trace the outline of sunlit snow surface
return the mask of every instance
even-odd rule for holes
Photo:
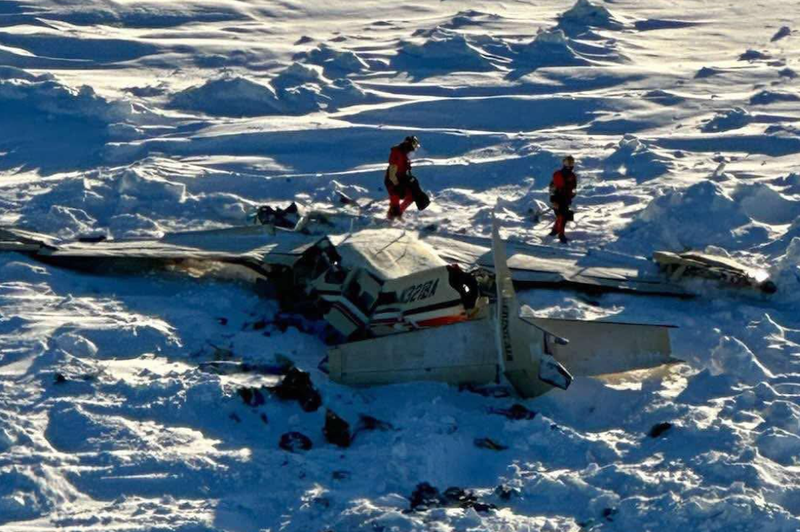
[[[557,291],[525,292],[520,297],[543,315],[674,324],[673,349],[686,364],[623,380],[578,379],[570,389],[523,403],[540,414],[532,420],[511,421],[489,412],[518,402],[513,398],[489,398],[433,383],[354,390],[333,384],[316,368],[325,351],[319,324],[292,317],[287,329],[274,301],[260,299],[244,285],[169,276],[99,277],[61,271],[11,253],[0,258],[0,530],[164,531],[653,530],[795,531],[800,529],[800,71],[800,11],[783,0],[726,3],[654,0],[509,2],[256,0],[126,1],[0,0],[0,221],[55,235],[157,236],[166,231],[241,224],[255,205],[297,200],[308,206],[332,208],[339,191],[361,199],[367,217],[384,215],[383,171],[389,148],[407,134],[418,134],[424,147],[415,155],[415,171],[434,199],[425,213],[409,212],[404,223],[410,230],[436,222],[441,230],[486,235],[498,199],[505,237],[542,242],[552,218],[532,223],[527,209],[547,200],[546,185],[564,153],[575,154],[581,181],[571,247],[649,256],[653,250],[711,249],[772,271],[780,291],[769,299],[699,284],[702,297],[687,302],[614,295],[593,298]],[[312,414],[272,398],[252,409],[236,393],[240,387],[275,383],[274,377],[210,374],[199,365],[222,352],[250,362],[273,362],[280,353],[311,373],[326,405],[354,425],[362,412],[392,424],[395,431],[361,433],[349,449],[336,448],[323,439],[324,408]],[[419,482],[473,490],[498,510],[431,509],[408,514],[409,496]],[[306,453],[279,450],[279,437],[290,430],[307,434],[315,446]],[[509,448],[500,452],[477,447],[473,441],[487,437]],[[673,426],[655,439],[647,433],[664,421]],[[501,484],[514,494],[506,501],[493,492]]]

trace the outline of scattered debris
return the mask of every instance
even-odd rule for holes
[[[395,428],[391,423],[383,421],[371,416],[364,414],[360,414],[359,418],[359,422],[354,432],[354,438],[356,433],[365,430],[372,431],[370,430],[388,431],[395,430]]]
[[[613,516],[617,513],[617,509],[613,508],[605,508],[602,513],[603,518],[610,522],[614,522]]]
[[[476,447],[488,449],[496,451],[500,451],[508,449],[508,446],[496,442],[490,438],[486,437],[487,438],[477,438],[474,440],[474,444]]]
[[[346,194],[340,191],[336,191],[339,201],[340,204],[345,205],[353,204],[357,204],[356,201]]]
[[[294,452],[299,450],[306,451],[312,449],[312,442],[308,437],[301,433],[292,431],[284,434],[280,437],[279,447],[284,450],[291,452]]]
[[[309,373],[301,371],[295,367],[289,369],[283,380],[277,385],[271,388],[272,393],[282,400],[294,400],[298,402],[303,410],[307,412],[312,412],[317,410],[321,406],[322,402],[321,396],[317,390],[313,386]]]
[[[478,497],[472,492],[456,487],[448,487],[444,493],[445,499],[461,508],[473,508],[477,511],[485,511],[496,508],[494,505],[482,503],[478,501]]]
[[[326,409],[325,424],[323,429],[323,433],[327,441],[335,445],[345,448],[350,446],[355,439],[357,435],[363,431],[372,431],[376,430],[385,432],[396,429],[391,423],[386,422],[365,414],[361,414],[355,428],[351,433],[349,423],[335,413],[331,409]]]
[[[501,484],[495,488],[494,493],[498,498],[502,500],[507,501],[520,496],[521,494],[520,490],[511,487],[504,484]]]
[[[755,288],[767,294],[774,294],[777,290],[777,285],[770,278],[766,271],[753,269],[729,257],[694,251],[675,253],[664,251],[655,251],[652,259],[658,264],[659,268],[669,276],[672,281],[677,281],[685,276],[695,276],[719,281],[738,288]]]
[[[423,511],[432,508],[440,507],[444,505],[445,501],[444,499],[437,489],[426,482],[421,482],[412,493],[410,499],[410,511]]]
[[[300,219],[298,208],[296,203],[292,202],[288,207],[284,208],[276,207],[265,205],[259,207],[255,215],[255,222],[262,225],[271,225],[284,228],[293,229],[297,224]]]
[[[456,487],[448,487],[444,493],[444,497],[449,504],[462,508],[473,508],[477,511],[487,511],[496,508],[494,505],[479,502],[477,496],[472,492]]]
[[[664,422],[654,425],[647,434],[652,438],[657,438],[663,434],[667,431],[673,427],[672,423],[667,422]]]
[[[256,407],[264,404],[265,400],[264,396],[260,390],[256,388],[252,387],[246,387],[238,389],[238,393],[246,405],[253,407]]]
[[[98,375],[92,374],[86,374],[70,375],[68,376],[60,372],[57,372],[54,377],[53,385],[60,385],[65,384],[68,382],[78,382],[76,381],[90,382],[96,379]]]
[[[325,422],[323,429],[323,433],[327,441],[340,447],[346,448],[350,446],[352,439],[349,423],[343,419],[330,409],[326,409]]]
[[[410,511],[424,511],[433,508],[438,508],[445,507],[466,509],[472,508],[479,512],[485,512],[497,508],[494,504],[481,502],[473,492],[457,487],[448,487],[443,494],[436,488],[425,482],[417,485],[410,498]]]
[[[517,403],[506,409],[489,408],[489,412],[495,414],[502,415],[512,420],[531,420],[536,416],[536,412],[530,410],[524,406],[518,403]]]

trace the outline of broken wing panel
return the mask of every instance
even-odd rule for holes
[[[519,286],[565,286],[594,291],[618,291],[679,296],[684,297],[690,294],[686,290],[651,272],[652,264],[640,257],[630,257],[602,252],[555,248],[547,246],[516,242],[507,246],[507,262],[512,279]],[[495,269],[488,239],[458,235],[434,234],[424,236],[424,241],[430,244],[442,258],[450,262],[456,262],[466,269],[478,266],[490,270]]]
[[[103,257],[173,259],[185,258],[189,259],[228,260],[247,258],[258,260],[267,263],[285,264],[289,257],[298,257],[310,247],[322,239],[318,236],[305,235],[283,230],[276,230],[268,226],[249,226],[245,227],[216,230],[169,233],[159,239],[113,240],[91,244],[81,243],[71,243],[59,247],[53,256],[96,256]]]
[[[540,318],[534,317],[532,311],[526,307],[521,314],[523,320],[543,329],[552,335],[569,338],[568,344],[556,342],[548,338],[547,350],[575,376],[593,376],[658,367],[676,361],[670,356],[671,350],[668,326]]]
[[[248,259],[261,263],[287,266],[293,264],[302,254],[325,238],[282,230],[277,230],[268,226],[247,226],[215,230],[206,230],[175,233],[168,233],[161,238],[108,240],[99,242],[60,242],[50,237],[12,228],[0,229],[0,249],[22,251],[66,266],[70,266],[70,260],[103,259],[145,259],[150,261],[186,259],[230,261]]]
[[[0,227],[0,250],[7,251],[34,252],[49,248],[55,248],[57,240],[50,236],[23,230],[10,227]]]

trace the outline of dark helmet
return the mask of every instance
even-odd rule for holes
[[[411,136],[407,136],[404,140],[404,144],[408,145],[410,147],[411,151],[418,149],[421,145],[419,140],[416,136],[412,135]]]
[[[563,165],[569,168],[573,168],[575,164],[575,160],[573,156],[572,155],[568,155],[564,157],[562,161]]]

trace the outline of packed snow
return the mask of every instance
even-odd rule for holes
[[[698,297],[687,300],[549,290],[522,291],[518,296],[541,316],[672,324],[673,355],[685,362],[636,375],[577,379],[570,388],[530,400],[424,382],[353,390],[330,381],[319,365],[326,352],[324,324],[280,309],[248,284],[172,273],[101,276],[61,270],[15,253],[0,253],[0,531],[377,531],[680,530],[789,532],[800,530],[800,111],[798,12],[779,0],[749,3],[594,0],[525,2],[213,1],[1,0],[0,22],[0,221],[61,238],[162,236],[165,232],[242,225],[261,204],[344,210],[373,220],[385,217],[384,171],[390,147],[412,133],[423,145],[413,156],[415,173],[434,201],[425,212],[407,211],[403,227],[487,236],[496,211],[506,238],[551,245],[547,185],[565,153],[576,156],[579,184],[570,250],[649,257],[654,250],[709,250],[770,272],[779,290],[770,297],[697,280]],[[267,392],[281,377],[260,371],[224,372],[225,363],[258,367],[291,364],[308,373],[322,400],[318,409]],[[327,416],[359,429],[349,448],[337,447],[323,432]],[[342,195],[357,199],[358,206],[341,204]]]

